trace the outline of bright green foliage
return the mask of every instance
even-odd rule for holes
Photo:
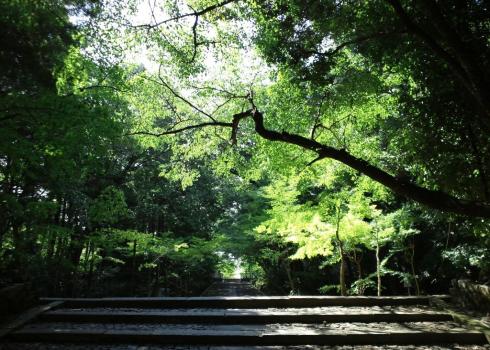
[[[0,41],[0,283],[31,280],[46,294],[73,295],[82,290],[88,295],[196,295],[207,287],[216,271],[230,276],[234,264],[228,257],[240,258],[246,275],[267,293],[417,293],[446,292],[450,279],[465,276],[485,282],[490,277],[489,220],[430,210],[399,195],[408,184],[426,188],[435,201],[489,205],[490,144],[488,78],[488,12],[483,2],[436,2],[380,1],[354,2],[286,0],[218,3],[210,0],[174,1],[148,2],[73,0],[47,1],[7,0],[0,3],[0,23],[5,34]],[[379,170],[396,181],[389,191],[369,170]],[[336,155],[328,158],[318,145],[333,148]],[[357,169],[341,155],[347,155],[363,165]],[[260,111],[268,134],[256,122]],[[401,16],[394,3],[400,5],[406,16]]]
[[[111,224],[115,223],[125,216],[127,216],[127,207],[123,192],[113,187],[108,187],[101,192],[101,193],[93,202],[88,209],[88,213],[91,221],[95,224]]]

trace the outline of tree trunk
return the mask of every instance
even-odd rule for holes
[[[89,240],[88,239],[86,245],[85,249],[84,260],[83,268],[84,274],[87,274],[88,270],[90,253],[91,247],[91,241]]]
[[[156,269],[155,270],[154,275],[154,279],[152,283],[151,282],[150,292],[150,296],[158,296],[158,292],[160,276],[160,268],[161,270],[160,264],[161,264],[159,260],[158,260]],[[187,290],[187,285],[186,288]]]
[[[339,244],[341,260],[340,267],[340,276],[339,274],[340,285],[341,295],[346,297],[347,293],[345,278],[345,257],[342,243],[339,239]]]
[[[362,278],[362,270],[361,261],[362,257],[358,257],[358,255],[355,249],[353,251],[353,260],[356,266],[356,268],[358,276],[358,280],[361,280]]]
[[[355,248],[353,251],[353,256],[352,260],[354,261],[356,268],[358,277],[358,281],[362,280],[362,274],[363,276],[362,269],[362,263],[361,265],[362,259],[362,253],[358,255]],[[364,288],[358,288],[358,295],[363,295],[364,293]]]
[[[294,281],[291,274],[291,270],[289,262],[286,259],[284,262],[284,265],[288,280],[290,290],[290,294],[295,294],[295,286]]]
[[[415,252],[415,244],[413,241],[411,244],[411,255],[410,260],[412,276],[413,277],[416,289],[416,295],[420,295],[420,289],[418,280],[417,276],[415,272],[415,266],[414,262]]]
[[[12,224],[12,236],[14,249],[13,256],[14,266],[18,269],[16,273],[13,274],[19,279],[15,282],[23,282],[25,278],[25,271],[24,267],[27,265],[24,262],[24,254],[26,254],[24,250],[24,242],[21,235],[20,230],[20,223],[17,223],[15,219]]]
[[[342,296],[346,296],[347,294],[346,284],[345,279],[345,256],[343,244],[342,240],[340,239],[340,235],[339,233],[341,217],[340,216],[340,203],[339,203],[336,210],[336,217],[337,215],[336,222],[336,239],[339,246],[340,258],[341,259],[340,266],[339,276],[340,290]]]
[[[477,146],[478,141],[473,130],[472,126],[468,124],[466,128],[467,128],[467,137],[469,141],[471,146],[472,152],[474,156],[477,168],[479,173],[478,176],[480,180],[483,195],[483,199],[487,202],[490,201],[490,191],[488,182],[487,178],[485,162],[485,155],[481,153],[480,147]]]
[[[94,257],[96,250],[94,243],[92,243],[91,246],[91,250],[89,255],[89,259],[90,259],[88,272],[87,277],[87,287],[86,294],[89,295],[92,287],[93,276],[94,272]]]
[[[169,290],[170,291],[169,287],[168,278],[168,274],[167,270],[170,267],[168,263],[165,263],[165,259],[162,259],[162,262],[165,267],[163,270],[163,276],[165,295],[163,296],[170,296]]]
[[[49,232],[48,234],[45,260],[46,263],[51,263],[54,255],[55,244],[56,240],[55,234],[53,232]]]
[[[379,242],[377,238],[376,240],[376,256],[377,274],[377,296],[381,296],[381,286],[382,288],[381,281],[380,260],[380,251]]]
[[[53,292],[57,295],[60,291],[60,277],[62,274],[62,268],[64,267],[63,260],[63,256],[65,255],[66,245],[66,238],[58,237],[57,239],[55,255],[54,260],[53,258],[54,267],[52,283],[54,284]]]
[[[136,290],[136,253],[137,241],[136,238],[133,242],[133,249],[132,260],[132,264],[131,281],[132,295],[135,296]]]
[[[78,233],[72,236],[69,246],[68,257],[70,264],[68,268],[66,279],[66,294],[72,297],[76,296],[77,292],[76,287],[78,280],[78,270],[83,249],[83,243],[79,241],[83,238]]]

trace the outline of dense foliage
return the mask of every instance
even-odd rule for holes
[[[44,295],[194,295],[204,291],[216,273],[231,275],[234,264],[230,257],[240,258],[244,274],[267,293],[412,294],[446,292],[452,277],[490,282],[490,97],[488,93],[490,45],[490,8],[481,1],[348,1],[313,0],[237,1],[163,1],[155,4],[142,1],[63,0],[55,1],[6,0],[0,4],[0,102],[0,284],[29,281]]]

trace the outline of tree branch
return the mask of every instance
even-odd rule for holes
[[[199,46],[209,44],[214,42],[208,41],[198,41],[197,29],[200,16],[202,16],[217,9],[225,6],[233,2],[240,1],[238,0],[226,0],[219,3],[214,4],[197,11],[190,7],[192,11],[184,14],[180,14],[176,16],[157,22],[155,18],[154,12],[154,8],[150,5],[150,9],[154,24],[148,24],[134,25],[130,27],[135,28],[143,28],[149,31],[165,24],[172,22],[176,22],[182,19],[189,17],[194,17],[194,21],[192,27],[193,44],[193,48],[192,55],[188,63],[193,63],[197,55],[197,51]]]
[[[316,153],[322,158],[330,158],[341,162],[389,188],[394,192],[398,194],[434,209],[465,215],[472,217],[481,217],[490,218],[490,206],[479,202],[465,200],[457,198],[444,192],[431,190],[424,188],[403,179],[397,178],[377,167],[372,165],[365,161],[354,156],[342,149],[336,149],[320,143],[314,140],[298,135],[285,132],[279,132],[268,129],[264,126],[263,114],[254,109],[252,115],[255,125],[256,132],[262,137],[271,141],[278,141],[293,144]]]
[[[210,119],[214,122],[216,122],[215,118],[210,114],[201,109],[175,91],[162,77],[161,74],[161,67],[160,65],[158,77],[160,81],[160,83],[154,81],[154,80],[147,78],[147,79],[163,86],[170,91],[172,95],[176,96],[175,97],[183,102],[199,113],[204,115]]]
[[[184,18],[189,17],[193,17],[191,16],[197,17],[201,16],[216,9],[224,6],[230,3],[238,1],[239,0],[225,0],[225,1],[212,5],[200,10],[175,16],[153,24],[145,24],[133,26],[133,28],[140,28],[153,29],[160,26],[170,22],[177,21]]]
[[[319,156],[315,158],[307,164],[307,167],[309,167],[313,165],[315,163],[325,158],[324,156],[320,155]]]
[[[207,122],[198,124],[191,125],[177,129],[172,129],[157,133],[146,131],[139,131],[126,134],[126,136],[143,135],[159,137],[167,135],[177,134],[186,131],[194,129],[199,129],[205,127],[233,127],[233,123],[219,122]]]
[[[282,142],[295,145],[317,154],[317,158],[312,161],[309,165],[326,158],[334,159],[367,176],[398,194],[434,209],[474,217],[490,218],[490,205],[480,202],[461,199],[441,191],[430,190],[410,182],[404,179],[398,178],[375,166],[362,159],[355,157],[344,149],[338,149],[322,144],[315,140],[300,135],[288,133],[284,131],[280,132],[265,128],[263,114],[254,107],[253,108],[234,115],[231,123],[221,122],[210,122],[192,125],[178,129],[165,131],[160,133],[153,133],[144,131],[132,133],[131,135],[141,135],[160,136],[180,133],[188,130],[211,126],[232,127],[232,133],[231,137],[232,143],[236,143],[238,125],[241,120],[248,117],[253,119],[256,133],[266,140]]]
[[[232,128],[231,141],[234,146],[237,142],[237,135],[239,123],[241,120],[247,117],[252,115],[252,109],[245,111],[234,115],[232,121]]]

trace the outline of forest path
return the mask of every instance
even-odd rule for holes
[[[422,350],[431,349],[490,350],[484,334],[477,331],[468,329],[453,321],[450,314],[434,309],[430,304],[436,298],[430,296],[414,297],[345,297],[321,296],[235,296],[242,293],[256,293],[250,285],[236,281],[223,281],[209,288],[206,294],[223,293],[227,296],[212,296],[169,298],[104,298],[82,299],[45,299],[46,302],[58,302],[55,308],[43,312],[23,327],[10,333],[0,346],[0,350],[79,350],[83,349],[102,350],[202,350],[206,349],[221,350],[293,350],[306,349],[315,350],[380,349]],[[447,296],[437,297],[447,300]]]
[[[224,279],[222,280],[217,280],[206,289],[202,294],[202,296],[255,296],[264,295],[260,291],[253,287],[250,282],[238,279]]]

